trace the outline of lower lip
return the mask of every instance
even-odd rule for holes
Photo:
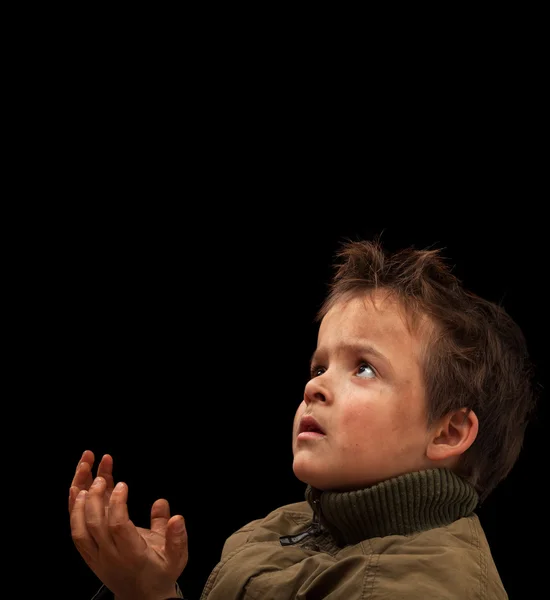
[[[297,440],[301,440],[318,439],[325,437],[325,434],[323,434],[316,432],[302,432],[297,436]]]

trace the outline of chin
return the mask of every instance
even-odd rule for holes
[[[324,473],[320,473],[302,461],[298,461],[295,459],[293,463],[293,471],[298,480],[302,481],[303,483],[308,484],[317,489],[322,490],[326,490],[330,488],[327,485],[326,475]]]
[[[300,461],[295,459],[293,463],[293,471],[298,480],[310,485],[314,488],[322,491],[345,492],[353,491],[369,487],[372,483],[356,481],[355,482],[337,481],[332,478],[325,472],[320,472],[312,467],[307,461]]]

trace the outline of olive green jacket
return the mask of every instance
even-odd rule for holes
[[[446,468],[406,474],[365,489],[349,492],[322,492],[307,486],[306,501],[286,505],[273,511],[264,518],[252,521],[228,538],[223,548],[221,560],[212,572],[202,593],[201,600],[367,600],[504,600],[508,598],[498,573],[485,535],[474,509],[478,502],[478,495],[470,484]]]

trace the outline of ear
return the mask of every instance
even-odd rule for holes
[[[465,452],[473,443],[477,436],[479,425],[477,415],[472,411],[464,408],[448,414],[430,428],[430,436],[427,451],[427,457],[434,461],[439,461],[457,457]]]

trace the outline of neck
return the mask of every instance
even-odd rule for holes
[[[327,528],[337,541],[344,544],[353,544],[365,539],[395,534],[407,535],[420,531],[445,526],[462,517],[470,515],[478,504],[478,495],[472,485],[449,469],[431,469],[402,475],[381,482],[363,489],[345,492],[321,491],[308,485],[306,491],[306,499],[320,519],[322,525]]]

